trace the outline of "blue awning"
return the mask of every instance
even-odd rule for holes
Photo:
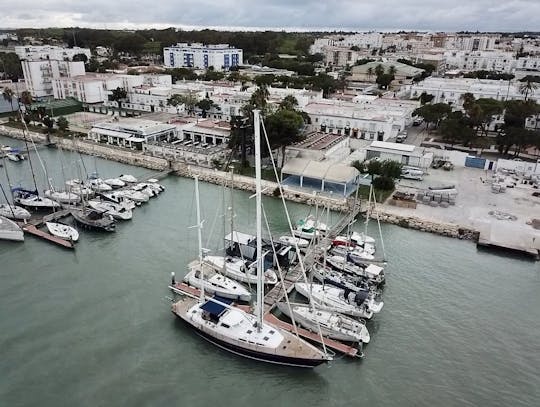
[[[202,305],[201,309],[217,317],[221,316],[228,308],[220,303],[222,303],[227,305],[232,304],[233,300],[217,296],[214,296],[213,298]],[[214,301],[220,301],[219,302]]]

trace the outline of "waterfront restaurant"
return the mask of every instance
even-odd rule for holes
[[[149,142],[164,141],[170,142],[176,138],[176,126],[172,124],[166,124],[150,120],[134,119],[122,119],[94,124],[91,130],[88,134],[88,139],[96,142],[141,150],[143,149],[143,145]]]
[[[357,169],[351,166],[336,163],[328,161],[315,161],[299,158],[291,158],[283,167],[281,171],[281,180],[283,184],[295,187],[307,188],[313,191],[327,193],[331,193],[337,195],[348,196],[355,191],[360,173]]]

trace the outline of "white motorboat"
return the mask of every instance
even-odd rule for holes
[[[19,206],[10,204],[0,204],[0,216],[6,217],[10,219],[19,220],[28,220],[31,216],[30,212],[23,208]]]
[[[316,263],[313,266],[311,270],[313,277],[322,283],[333,285],[337,287],[354,291],[357,291],[362,288],[369,288],[369,284],[367,278],[344,273]]]
[[[232,279],[249,284],[257,284],[256,264],[251,264],[246,260],[241,259],[228,256],[227,257],[219,256],[206,256],[204,259],[205,263],[211,266],[215,270]],[[269,285],[275,285],[278,281],[275,271],[271,269],[266,269],[263,278],[263,283]]]
[[[88,202],[88,206],[98,211],[100,211],[112,216],[114,218],[120,220],[128,220],[132,219],[133,214],[132,209],[128,208],[122,204],[114,203],[109,201],[92,200]]]
[[[57,202],[65,204],[75,204],[81,201],[81,197],[75,193],[63,191],[46,190],[44,193],[45,196]]]
[[[74,186],[69,188],[69,192],[73,193],[86,199],[93,197],[95,193],[92,189],[86,187],[81,185],[77,186]]]
[[[201,265],[198,261],[194,261],[188,266],[190,271],[184,276],[184,281],[191,286],[201,289],[204,284],[204,291],[225,298],[248,302],[251,300],[251,294],[248,289],[238,282],[224,276],[219,273],[212,267],[204,263]]]
[[[24,233],[17,223],[12,220],[2,216],[0,216],[0,240],[24,241]]]
[[[370,342],[370,335],[364,321],[360,321],[336,312],[312,308],[306,304],[296,304],[278,303],[278,308],[281,312],[290,317],[292,315],[295,321],[305,328],[319,335],[319,328],[322,335],[334,339],[349,342],[360,342],[366,344]]]
[[[351,247],[340,245],[331,247],[330,252],[334,255],[345,257],[349,256],[354,259],[360,261],[373,261],[374,259],[373,254],[366,251],[358,247]]]
[[[152,178],[151,178],[147,180],[147,183],[156,185],[162,192],[163,190],[164,192],[165,188],[162,184],[159,183],[158,179]]]
[[[306,228],[301,226],[297,226],[297,228],[293,230],[293,232],[294,236],[303,239],[311,241],[312,240],[319,237],[320,236],[320,232],[314,228]]]
[[[35,191],[31,191],[25,190],[21,188],[14,188],[13,190],[15,203],[30,209],[39,210],[48,210],[58,208],[60,208],[60,204],[57,202],[46,197],[39,196]]]
[[[21,161],[25,159],[23,155],[20,153],[13,152],[9,152],[7,153],[6,154],[6,159],[7,157],[10,161],[17,162]]]
[[[104,200],[112,202],[116,204],[119,204],[126,209],[130,209],[132,210],[136,208],[141,203],[135,203],[133,200],[129,199],[122,195],[119,195],[115,192],[109,192],[111,193],[100,194],[100,197]]]
[[[135,177],[129,174],[121,174],[118,178],[122,181],[126,183],[136,183],[139,181]]]
[[[104,182],[112,187],[113,189],[125,187],[126,185],[126,183],[120,179],[118,178],[108,178],[110,179],[105,179]]]
[[[61,223],[53,222],[45,222],[46,227],[51,234],[65,240],[73,241],[74,242],[78,241],[79,237],[79,232],[74,228],[70,226]]]
[[[297,226],[300,227],[308,229],[315,229],[323,233],[325,233],[328,229],[327,225],[326,224],[319,221],[316,221],[315,217],[312,215],[310,215],[305,218],[298,221]]]
[[[338,236],[332,241],[332,245],[335,247],[339,246],[348,247],[353,250],[363,251],[369,254],[375,254],[375,246],[374,242],[370,242],[354,239],[351,235],[351,238],[347,238],[346,236]],[[355,232],[357,236],[362,236],[360,235]]]
[[[92,178],[94,179],[90,179],[87,181],[87,185],[92,189],[97,192],[104,192],[111,191],[112,187],[104,182],[101,178]]]
[[[293,247],[297,246],[299,248],[305,248],[309,245],[309,241],[298,237],[288,236],[284,235],[286,236],[283,236],[279,237],[279,242]]]
[[[369,236],[364,233],[353,232],[351,235],[351,240],[355,242],[358,245],[362,246],[366,243],[374,245],[375,244],[375,240],[373,237]]]
[[[364,277],[374,284],[379,285],[384,284],[385,281],[384,268],[373,264],[363,265],[354,264],[348,261],[346,257],[334,255],[327,258],[326,263],[336,270],[346,273],[361,277]]]
[[[326,285],[325,286],[314,283],[309,284],[305,283],[295,283],[295,289],[302,295],[313,300],[321,309],[336,311],[347,315],[369,319],[373,317],[374,313],[378,313],[382,309],[383,303],[374,301],[374,298],[369,298],[371,293],[364,291],[346,291],[339,288]]]
[[[138,192],[142,193],[146,195],[150,198],[155,197],[157,196],[159,192],[158,192],[153,188],[144,183],[138,183],[138,184],[130,186],[130,188],[128,189]]]
[[[83,185],[83,183],[81,180],[77,179],[73,179],[65,182],[65,184],[68,188],[79,187]]]
[[[128,189],[124,189],[126,190],[119,190],[114,193],[118,196],[120,196],[129,199],[137,203],[141,203],[148,202],[149,198],[149,196],[148,195],[141,192]]]

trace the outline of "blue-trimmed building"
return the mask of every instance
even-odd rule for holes
[[[232,67],[243,64],[243,53],[242,49],[232,47],[227,44],[218,44],[204,45],[200,43],[180,43],[163,49],[164,65],[169,68],[191,68],[204,69],[212,67],[217,71],[228,70]]]

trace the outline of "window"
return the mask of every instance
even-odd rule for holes
[[[269,339],[268,335],[267,337],[266,335],[263,339],[264,341],[268,341]]]

